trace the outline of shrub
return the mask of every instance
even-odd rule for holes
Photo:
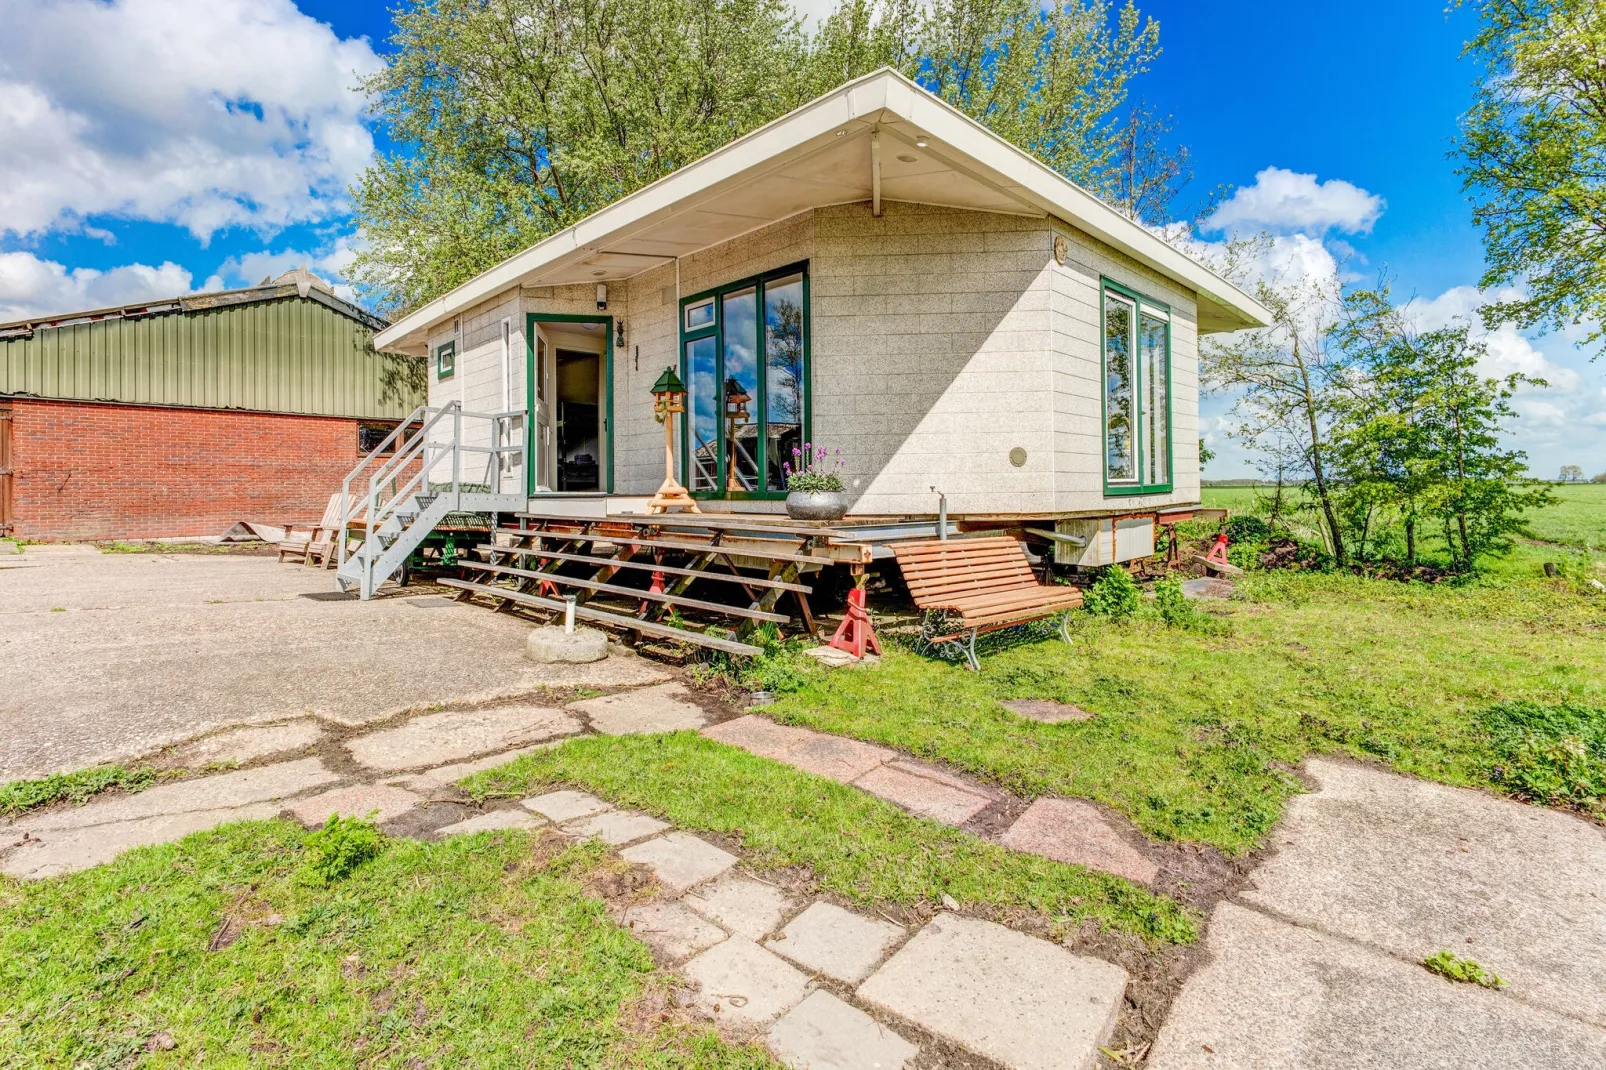
[[[302,870],[302,878],[306,883],[326,887],[350,875],[358,866],[382,853],[385,847],[385,837],[372,822],[356,818],[344,818],[332,813],[323,827],[307,835],[303,844],[308,856]]]
[[[1112,565],[1104,568],[1097,580],[1084,593],[1084,607],[1092,614],[1107,616],[1116,619],[1128,618],[1136,614],[1141,604],[1139,589],[1125,568],[1119,565]]]
[[[750,691],[769,691],[778,694],[793,692],[802,688],[815,668],[813,661],[804,652],[806,644],[795,638],[783,639],[775,623],[767,622],[747,636],[747,641],[761,649],[761,654],[742,661],[722,653],[714,653],[709,660],[693,667],[693,676],[699,683],[716,678],[724,679],[733,686]]]
[[[1574,704],[1546,705],[1529,702],[1511,702],[1489,707],[1479,717],[1497,756],[1491,777],[1517,795],[1542,803],[1575,807],[1596,815],[1606,815],[1606,711]]]

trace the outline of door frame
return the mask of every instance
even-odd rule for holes
[[[527,428],[526,440],[529,462],[527,468],[526,495],[535,494],[538,457],[535,439],[535,324],[540,323],[563,324],[601,324],[604,330],[604,349],[602,354],[604,403],[600,436],[605,444],[604,493],[614,494],[614,318],[610,315],[590,315],[526,313],[526,344]]]

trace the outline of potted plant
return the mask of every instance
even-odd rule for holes
[[[793,461],[783,463],[787,485],[786,512],[790,518],[801,520],[836,520],[845,515],[848,505],[840,472],[843,465],[840,448],[833,452],[806,442],[792,450]]]

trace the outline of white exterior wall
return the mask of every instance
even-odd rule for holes
[[[430,337],[428,359],[429,375],[429,405],[438,406],[458,400],[465,412],[496,413],[503,412],[503,320],[508,319],[511,332],[509,370],[512,381],[512,409],[522,409],[526,362],[523,353],[523,331],[518,294],[509,291],[471,309],[458,318],[457,329],[449,322]],[[486,455],[465,455],[461,480],[471,483],[489,483]],[[436,348],[455,338],[457,343],[454,375],[444,381],[439,378]],[[464,424],[464,443],[480,446],[492,445],[489,421],[467,420]],[[450,440],[451,428],[443,424],[431,437],[436,440]],[[448,469],[430,473],[433,481],[450,480]]]
[[[1052,233],[1066,237],[1069,248],[1065,266],[1051,262],[1054,403],[1055,474],[1054,512],[1081,512],[1109,507],[1112,511],[1132,511],[1161,505],[1199,502],[1197,321],[1194,295],[1080,232],[1056,223]],[[1101,308],[1104,277],[1171,308],[1171,359],[1173,491],[1167,494],[1104,496],[1103,471]]]
[[[855,515],[932,515],[938,506],[931,485],[947,493],[951,514],[1119,512],[1198,500],[1196,331],[1193,295],[1057,221],[888,201],[879,219],[862,203],[808,211],[679,261],[665,265],[609,287],[609,315],[623,319],[626,341],[613,352],[614,493],[649,495],[663,478],[663,429],[652,417],[650,388],[667,364],[678,367],[678,298],[801,261],[809,261],[812,438],[843,451]],[[1172,307],[1174,493],[1105,498],[1102,483],[1099,311],[1101,274]],[[514,316],[515,408],[525,405],[526,314],[596,315],[593,285],[509,290],[463,316],[455,379],[436,383],[433,347],[450,335],[450,324],[431,341],[431,403],[462,397],[470,410],[497,411],[501,401],[500,317]],[[1067,265],[1056,265],[1051,251],[1056,233],[1070,239]],[[1027,454],[1024,466],[1010,463],[1017,446]]]

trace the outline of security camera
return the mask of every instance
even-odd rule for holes
[[[596,291],[596,306],[599,311],[605,311],[607,308],[607,285],[598,283]]]

